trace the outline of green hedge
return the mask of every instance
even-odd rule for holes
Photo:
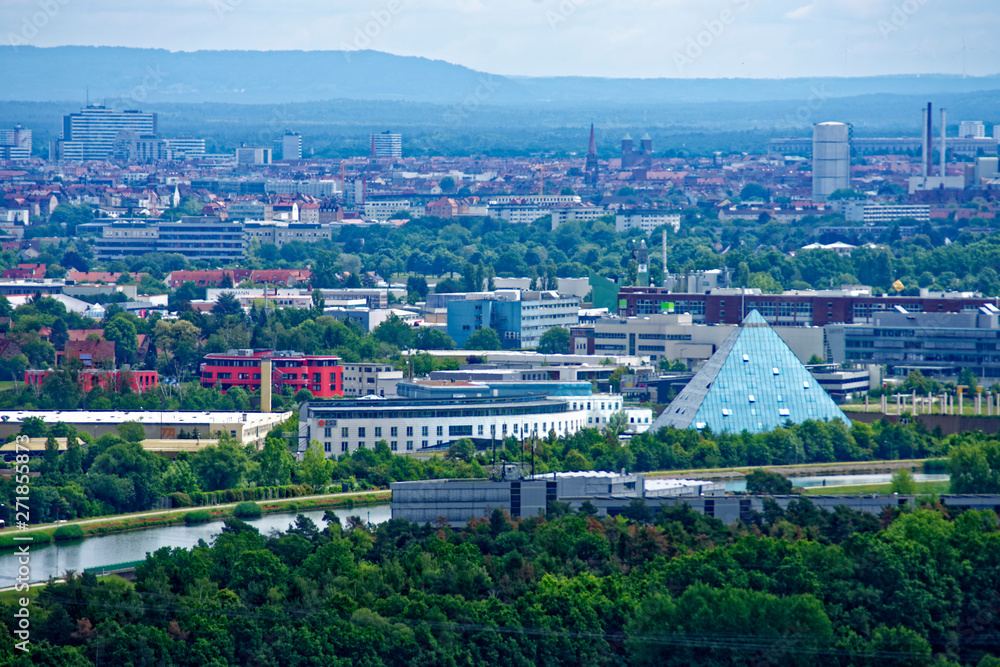
[[[80,539],[84,537],[84,531],[80,525],[64,525],[58,527],[54,532],[53,537],[55,541],[59,541],[76,539]]]
[[[260,506],[253,502],[241,502],[234,508],[234,516],[240,518],[259,518],[262,514],[262,510]]]
[[[195,505],[191,495],[181,492],[175,492],[166,495],[171,501],[173,508],[180,508],[191,507]]]
[[[208,522],[212,520],[212,516],[210,512],[206,510],[197,510],[195,511],[189,512],[184,515],[184,520],[186,524],[195,524]]]

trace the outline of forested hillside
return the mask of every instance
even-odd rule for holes
[[[775,507],[730,527],[681,507],[653,513],[638,500],[621,516],[601,519],[554,505],[546,517],[513,520],[498,510],[487,520],[458,529],[393,521],[373,529],[353,517],[344,528],[335,519],[322,528],[302,516],[286,533],[266,536],[239,520],[231,520],[211,545],[155,552],[137,570],[135,584],[85,575],[43,589],[32,610],[32,654],[15,656],[11,635],[12,608],[1,614],[0,662],[16,665],[85,665],[97,663],[119,665],[518,665],[997,665],[1000,652],[997,581],[1000,570],[1000,534],[994,512],[968,512],[954,517],[932,501],[914,512],[888,509],[881,517],[841,509],[828,514],[802,499],[783,511]]]

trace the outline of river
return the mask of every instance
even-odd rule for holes
[[[31,582],[44,581],[51,577],[62,576],[68,569],[81,573],[85,568],[138,560],[164,546],[190,548],[203,539],[209,543],[213,536],[221,532],[223,520],[201,524],[166,526],[32,547],[30,553]],[[357,516],[373,524],[383,523],[391,518],[389,504],[360,506],[349,509],[339,508],[332,510],[346,526],[348,516]],[[296,514],[292,513],[267,514],[247,522],[266,535],[272,530],[286,530],[294,521]],[[18,566],[18,556],[13,550],[0,552],[0,588],[14,585]],[[301,511],[321,529],[325,526],[322,518],[326,510]]]

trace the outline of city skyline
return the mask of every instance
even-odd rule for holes
[[[391,0],[360,8],[334,8],[304,0],[293,13],[285,6],[268,6],[255,0],[187,0],[167,6],[150,2],[106,3],[98,8],[56,0],[48,5],[28,0],[15,0],[0,7],[0,23],[8,27],[0,36],[4,45],[58,46],[63,45],[152,47],[180,51],[220,49],[285,50],[374,50],[447,61],[481,71],[513,76],[593,76],[635,78],[771,78],[936,73],[978,76],[1000,72],[1000,54],[990,39],[1000,26],[1000,15],[984,0],[945,6],[923,0],[829,1],[783,0],[766,4],[751,0],[716,0],[698,3],[662,0],[598,3],[581,0],[520,0],[509,6],[474,0],[459,2]]]

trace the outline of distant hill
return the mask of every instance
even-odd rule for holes
[[[155,103],[201,103],[278,104],[343,99],[418,102],[468,109],[484,106],[522,105],[564,107],[646,104],[659,105],[723,102],[808,101],[811,97],[840,98],[879,94],[921,96],[966,94],[1000,89],[1000,76],[966,77],[945,75],[788,79],[622,79],[578,77],[506,77],[484,73],[441,61],[369,51],[217,51],[171,52],[166,50],[113,47],[56,47],[0,46],[0,100],[39,101],[85,100],[108,101],[118,107],[140,107]]]

